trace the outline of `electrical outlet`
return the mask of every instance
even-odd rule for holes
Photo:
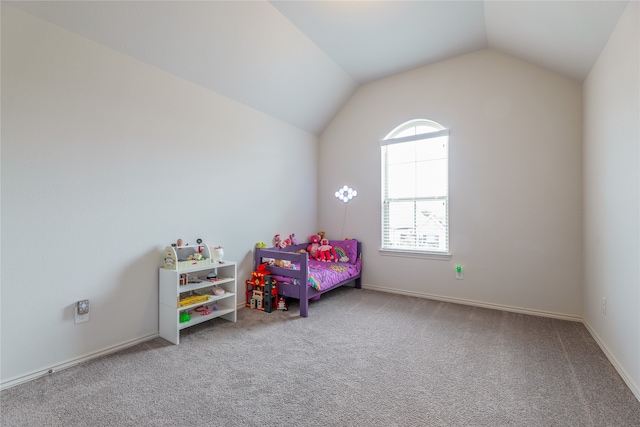
[[[75,311],[74,309],[75,317],[75,324],[83,323],[89,321],[89,300],[81,300],[76,303]]]
[[[89,313],[83,314],[78,314],[76,311],[75,318],[75,324],[77,324],[87,322],[89,321]]]
[[[606,298],[604,297],[602,297],[602,314],[606,316]]]

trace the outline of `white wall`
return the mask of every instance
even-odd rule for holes
[[[640,65],[639,2],[630,2],[619,23],[584,84],[584,317],[585,323],[636,395],[640,400],[640,264],[640,173]],[[606,314],[602,312],[602,298],[606,298]]]
[[[484,50],[425,67],[362,86],[322,134],[320,140],[319,189],[319,226],[332,236],[341,236],[344,221],[344,237],[356,237],[364,241],[364,264],[363,281],[366,286],[414,295],[434,297],[575,319],[582,317],[582,176],[581,161],[582,101],[581,84],[494,51]],[[415,117],[434,120],[450,129],[450,219],[452,260],[448,261],[382,256],[377,252],[380,245],[380,139],[399,124]],[[353,186],[360,194],[346,208],[332,196],[335,190],[345,184]],[[455,280],[455,264],[464,267],[464,280]]]
[[[275,233],[305,235],[317,230],[317,137],[17,10],[2,5],[2,232],[1,383],[14,383],[52,367],[158,333],[157,280],[163,247],[180,237],[191,243],[200,237],[207,243],[224,245],[227,259],[239,261],[240,287],[251,268],[251,251],[257,241],[270,241]],[[91,301],[90,322],[77,325],[73,322],[74,301],[87,298]],[[298,179],[289,179],[294,170]]]

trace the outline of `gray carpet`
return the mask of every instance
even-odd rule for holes
[[[640,405],[582,324],[344,287],[325,295],[310,306],[310,318],[300,318],[295,303],[288,312],[265,313],[247,309],[240,310],[237,324],[216,320],[184,330],[178,347],[159,338],[1,392],[1,426],[431,426],[640,426]]]

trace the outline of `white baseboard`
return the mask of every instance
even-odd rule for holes
[[[613,353],[606,345],[593,328],[586,320],[583,320],[583,323],[596,342],[619,374],[635,396],[640,403],[640,387],[634,381],[624,368],[619,362]]]
[[[150,340],[159,337],[159,331],[146,336],[113,346],[76,358],[67,361],[53,366],[15,377],[0,383],[0,391],[6,389],[25,383],[44,376],[52,374],[58,371],[72,367],[84,362],[101,357]],[[245,308],[245,303],[239,303],[237,307],[239,309]]]
[[[377,291],[416,297],[472,306],[518,313],[558,319],[579,322],[583,322],[582,317],[572,315],[525,308],[497,304],[471,300],[458,298],[448,297],[425,293],[392,289],[368,285],[363,284],[362,288]]]
[[[10,379],[1,383],[0,386],[0,390],[4,390],[17,385],[25,383],[44,376],[52,374],[58,371],[72,367],[84,362],[116,352],[152,339],[159,337],[159,332],[151,334],[113,346],[76,358],[67,361],[59,364]]]

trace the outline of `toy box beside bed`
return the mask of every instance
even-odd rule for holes
[[[329,262],[317,261],[309,258],[307,252],[298,252],[307,248],[308,243],[288,246],[284,248],[256,248],[254,256],[254,266],[257,270],[258,265],[270,260],[287,261],[291,263],[291,267],[280,267],[276,265],[270,265],[266,267],[275,277],[278,282],[278,294],[288,298],[300,299],[300,316],[308,318],[308,307],[310,299],[318,298],[324,293],[348,283],[355,282],[355,288],[361,289],[361,279],[362,259],[361,254],[362,244],[353,238],[352,240],[330,240],[329,243],[344,262]]]

